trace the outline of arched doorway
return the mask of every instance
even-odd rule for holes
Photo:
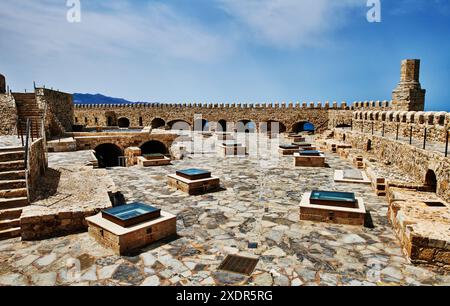
[[[366,149],[366,151],[371,151],[372,149],[372,140],[369,139],[367,142]]]
[[[270,120],[266,122],[262,122],[260,126],[260,132],[263,133],[269,133],[267,134],[274,133],[282,133],[286,132],[286,126],[282,123],[278,121]]]
[[[153,119],[151,123],[151,127],[154,129],[163,128],[165,125],[165,121],[163,119],[159,118],[154,118],[156,119]]]
[[[430,192],[432,192],[436,193],[437,191],[437,178],[435,172],[432,170],[428,170],[425,177],[425,183],[428,188],[429,188]]]
[[[117,145],[112,144],[108,143],[109,144],[104,144],[100,145],[95,148],[96,156],[98,160],[99,166],[101,168],[115,167],[119,166],[119,156],[123,156],[122,151]]]
[[[130,120],[128,118],[122,117],[124,118],[119,118],[118,121],[118,126],[121,128],[126,128],[130,127]]]
[[[168,151],[166,147],[162,142],[158,141],[149,141],[145,143],[140,147],[142,154],[156,154],[154,153],[166,154],[169,152]]]
[[[253,121],[247,120],[241,120],[237,122],[236,127],[236,131],[239,133],[254,133],[256,130],[256,125]]]
[[[209,122],[207,120],[203,119],[198,119],[194,121],[194,131],[196,131],[201,132],[199,131],[208,132],[209,130]]]
[[[178,130],[189,131],[191,130],[191,126],[188,122],[181,120],[174,120],[172,121],[171,121],[167,124],[170,128],[172,130]]]
[[[313,132],[315,131],[315,127],[312,123],[305,121],[302,122],[299,122],[295,123],[292,127],[292,131],[293,133],[308,132]]]
[[[219,120],[217,126],[217,132],[226,132],[227,130],[227,121],[222,119],[223,120]]]

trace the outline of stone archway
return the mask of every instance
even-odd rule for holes
[[[165,127],[166,123],[165,120],[164,120],[160,118],[156,118],[154,119],[153,119],[151,123],[151,127],[154,129],[162,128]]]
[[[282,122],[274,120],[269,120],[265,122],[262,122],[260,125],[260,132],[263,133],[269,133],[267,134],[276,133],[285,133],[287,129],[286,128],[286,127]]]
[[[130,120],[128,118],[124,117],[118,119],[118,126],[121,128],[129,128],[130,126]]]
[[[198,120],[194,120],[194,130],[200,132],[207,132],[209,129],[209,122],[205,119],[196,119]]]
[[[95,149],[95,153],[98,160],[99,166],[100,168],[104,168],[115,167],[119,166],[119,157],[124,155],[121,149],[117,145],[110,143],[106,143],[104,144],[98,145]]]
[[[226,132],[227,130],[227,121],[223,119],[222,119],[217,122],[217,127],[216,131],[219,132]]]
[[[153,154],[157,153],[164,154],[168,154],[168,150],[165,144],[159,141],[153,140],[146,142],[140,146],[140,147],[142,154]]]
[[[179,119],[174,120],[170,121],[166,124],[169,126],[171,130],[179,130],[190,131],[191,129],[191,125],[187,122],[183,120]]]
[[[295,133],[306,132],[313,132],[315,131],[315,127],[313,123],[306,121],[301,121],[292,125],[291,132]]]
[[[256,131],[256,123],[250,120],[244,119],[245,120],[241,120],[236,123],[236,131],[239,133],[255,133]]]
[[[435,194],[437,191],[437,178],[435,173],[433,170],[429,169],[426,174],[425,177],[425,184],[429,189],[430,192],[434,192]]]

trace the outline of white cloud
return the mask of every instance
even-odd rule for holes
[[[304,46],[319,45],[329,32],[339,27],[348,21],[350,9],[357,7],[362,8],[360,16],[364,16],[364,8],[367,2],[366,0],[244,0],[217,0],[222,8],[232,17],[237,21],[239,26],[246,28],[253,36],[257,41],[267,44],[282,48],[292,48]]]
[[[64,0],[2,0],[0,15],[0,27],[1,47],[12,52],[22,52],[29,56],[35,55],[72,56],[124,55],[129,56],[138,53],[143,53],[149,56],[185,59],[199,61],[210,60],[226,54],[230,46],[222,37],[214,35],[204,26],[197,22],[179,14],[167,5],[153,2],[145,7],[136,7],[126,2],[114,0],[100,3],[90,3],[82,0],[82,23],[67,23],[66,18],[67,8]]]

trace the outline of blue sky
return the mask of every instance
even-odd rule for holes
[[[66,19],[66,0],[3,0],[0,15],[0,72],[6,75],[10,86],[14,91],[31,90],[32,82],[68,92],[97,93],[139,101],[178,102],[218,102],[331,101],[390,100],[392,91],[398,82],[401,58],[418,58],[422,60],[421,82],[427,93],[427,110],[450,110],[450,0],[382,0],[382,23],[368,23],[366,0],[132,0],[81,0],[81,23],[69,23]]]

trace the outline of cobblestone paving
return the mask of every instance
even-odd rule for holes
[[[215,285],[241,284],[256,285],[381,285],[386,284],[419,285],[450,284],[450,277],[421,267],[415,267],[407,262],[386,217],[387,205],[385,199],[374,195],[369,186],[337,183],[333,181],[333,170],[351,168],[350,163],[340,159],[335,155],[326,154],[330,168],[294,168],[292,157],[281,157],[278,164],[262,163],[257,158],[220,158],[213,156],[196,157],[174,162],[171,166],[151,168],[116,168],[108,171],[117,186],[125,195],[128,201],[138,200],[160,207],[164,210],[177,215],[178,239],[152,246],[133,256],[120,258],[99,245],[86,233],[36,242],[22,242],[17,239],[0,242],[0,284],[73,285]],[[299,203],[303,193],[317,188],[329,190],[352,191],[363,197],[371,217],[366,228],[299,221]],[[176,170],[191,167],[199,167],[211,170],[215,176],[219,176],[225,190],[201,196],[189,196],[167,187],[166,176]],[[260,260],[252,276],[248,277],[216,270],[227,254],[257,255]],[[62,155],[50,155],[51,162],[63,163]],[[259,242],[259,248],[255,250],[248,249],[248,242]],[[77,155],[68,155],[73,163]]]

